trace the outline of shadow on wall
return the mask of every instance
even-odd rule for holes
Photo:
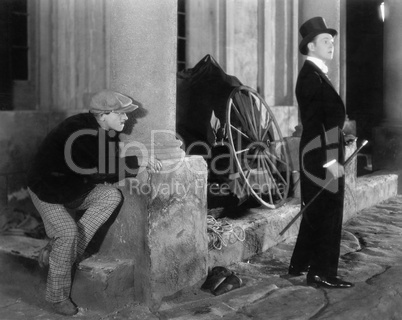
[[[122,134],[129,135],[131,135],[133,131],[134,127],[138,122],[137,119],[146,117],[149,113],[148,110],[143,107],[143,104],[134,99],[130,97],[133,101],[133,104],[138,106],[138,108],[132,112],[128,113],[127,115],[128,119],[124,128],[122,132]]]

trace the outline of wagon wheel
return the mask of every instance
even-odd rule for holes
[[[290,170],[289,159],[286,144],[283,138],[276,120],[272,112],[267,104],[260,96],[257,92],[250,88],[241,86],[234,89],[230,95],[227,104],[227,133],[237,168],[240,175],[240,185],[244,188],[248,195],[252,194],[261,204],[269,208],[276,208],[282,205],[285,201],[287,197],[289,189]]]

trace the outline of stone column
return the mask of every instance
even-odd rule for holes
[[[119,182],[124,198],[123,206],[108,230],[100,248],[98,256],[103,259],[128,260],[133,262],[134,282],[134,300],[153,305],[163,298],[197,282],[206,275],[206,262],[208,251],[208,243],[206,229],[206,193],[207,171],[205,162],[202,157],[184,157],[184,153],[179,147],[181,143],[175,136],[176,104],[176,60],[177,30],[177,1],[148,0],[144,1],[120,0],[105,0],[107,21],[106,30],[109,45],[107,49],[109,57],[109,87],[132,97],[141,107],[129,115],[129,130],[123,137],[126,146],[131,145],[125,155],[136,154],[145,160],[150,153],[162,160],[164,170],[160,173],[150,174],[143,169],[135,179],[126,179]]]
[[[402,169],[402,76],[402,63],[401,59],[402,45],[402,35],[400,31],[402,27],[402,22],[400,18],[402,13],[402,3],[398,0],[386,0],[385,4],[384,39],[384,101],[384,118],[381,124],[373,130],[374,143],[373,150],[373,170],[383,169],[398,170]]]
[[[112,89],[118,90],[132,97],[140,107],[132,116],[131,123],[135,126],[131,132],[127,132],[122,138],[126,141],[135,141],[144,145],[148,151],[154,151],[159,159],[181,158],[184,153],[179,149],[180,143],[175,137],[176,103],[176,57],[177,35],[177,8],[176,3],[153,0],[145,1],[113,0],[115,1],[107,1],[109,14],[108,19],[110,62],[109,84]],[[141,151],[134,148],[128,151],[143,156]]]

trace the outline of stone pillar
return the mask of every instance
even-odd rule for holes
[[[402,35],[400,31],[402,24],[400,17],[402,13],[402,3],[398,0],[386,0],[385,4],[384,40],[384,118],[381,124],[373,130],[374,143],[373,150],[373,170],[385,169],[398,170],[402,169],[402,76],[402,62],[400,58],[402,49]]]
[[[136,141],[145,146],[148,151],[154,151],[158,159],[166,159],[179,158],[184,155],[180,148],[180,142],[175,138],[176,102],[176,57],[177,35],[177,4],[171,1],[161,2],[156,0],[144,1],[115,0],[106,2],[109,6],[108,11],[110,63],[109,84],[112,89],[118,90],[132,97],[140,107],[132,116],[131,122],[134,126],[133,130],[123,135],[124,141]],[[142,150],[133,148],[128,151],[144,157]]]
[[[132,97],[141,107],[129,115],[129,128],[134,127],[122,136],[126,146],[130,146],[125,155],[135,154],[145,160],[149,154],[153,154],[163,162],[163,171],[156,174],[148,174],[146,170],[141,170],[136,179],[126,179],[119,182],[124,198],[123,207],[111,223],[97,255],[100,259],[125,260],[133,261],[134,300],[144,302],[150,305],[157,303],[163,298],[197,282],[206,275],[206,262],[208,251],[208,242],[206,230],[206,194],[207,170],[205,162],[202,157],[184,157],[184,152],[179,148],[181,143],[175,136],[176,104],[176,60],[177,30],[177,1],[148,0],[144,1],[120,0],[105,0],[107,20],[106,33],[109,40],[109,87]]]

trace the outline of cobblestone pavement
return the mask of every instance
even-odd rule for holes
[[[293,319],[321,319],[380,320],[402,319],[402,224],[402,195],[398,195],[382,203],[362,211],[344,226],[339,274],[343,278],[355,283],[355,287],[348,289],[325,289],[306,286],[305,276],[295,277],[287,277],[287,269],[294,242],[280,244],[246,262],[237,263],[228,267],[237,273],[243,281],[242,287],[216,297],[199,289],[202,282],[167,299],[153,311],[142,305],[131,305],[109,314],[103,314],[83,309],[73,318],[90,320],[97,319],[109,320],[116,319],[150,320],[163,319],[190,320],[225,319],[225,320],[268,319],[288,320]],[[13,285],[0,283],[0,320],[35,319],[65,319],[66,317],[54,315],[48,307],[40,302],[40,297],[22,298],[13,294]]]

